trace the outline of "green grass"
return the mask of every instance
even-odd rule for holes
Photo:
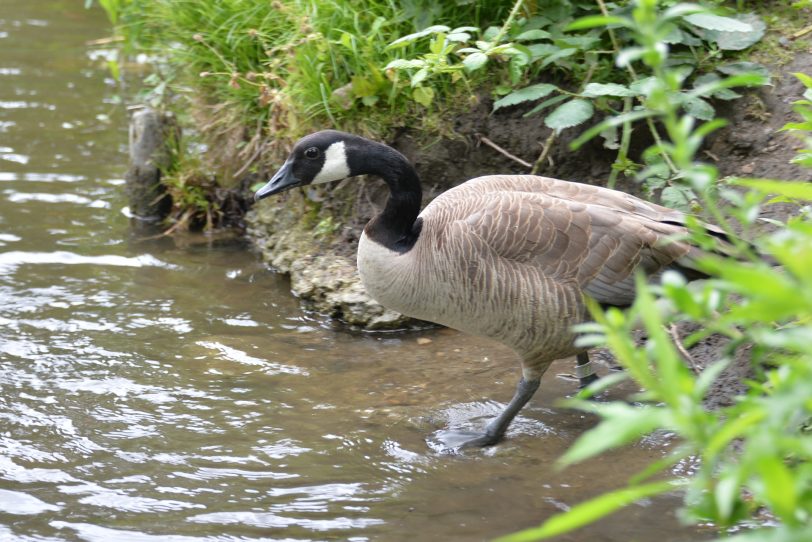
[[[384,72],[383,67],[403,52],[387,50],[385,46],[397,37],[434,22],[486,25],[499,21],[510,9],[512,2],[436,2],[425,0],[370,0],[364,1],[332,0],[287,0],[270,2],[266,0],[120,0],[103,3],[133,51],[148,51],[165,60],[165,77],[172,81],[177,91],[190,91],[211,104],[226,104],[236,109],[247,127],[273,121],[274,136],[297,137],[310,127],[327,123],[359,125],[373,117],[371,125],[384,124],[383,116],[417,116],[418,112],[408,98],[399,91],[396,77]]]

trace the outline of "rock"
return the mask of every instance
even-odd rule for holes
[[[303,202],[301,196],[293,195],[276,204],[271,203],[255,206],[250,215],[248,235],[253,237],[265,260],[277,271],[290,274],[292,293],[301,299],[308,308],[341,320],[351,325],[371,330],[401,329],[415,326],[417,321],[387,309],[372,299],[363,288],[353,259],[332,252],[332,239],[321,240],[304,228],[300,222]]]

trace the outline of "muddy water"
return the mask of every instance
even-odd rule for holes
[[[101,12],[83,10],[79,0],[3,0],[0,4],[0,540],[483,540],[532,525],[580,500],[623,484],[627,476],[664,452],[666,440],[653,440],[574,469],[558,473],[551,464],[593,420],[555,406],[558,399],[574,391],[574,384],[555,375],[570,370],[570,363],[556,364],[502,446],[458,455],[439,454],[423,437],[445,425],[480,426],[509,399],[517,376],[512,353],[498,346],[439,329],[419,334],[361,334],[333,328],[325,319],[301,311],[285,280],[268,272],[244,246],[186,245],[140,242],[129,233],[121,178],[125,164],[126,119],[96,55],[84,43],[109,33]],[[562,540],[687,540],[708,535],[681,529],[672,511],[677,499],[666,497],[640,505]],[[432,340],[418,346],[417,336]]]

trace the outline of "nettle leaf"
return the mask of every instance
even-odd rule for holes
[[[430,106],[433,100],[435,95],[434,90],[430,87],[418,87],[413,90],[412,95],[413,99],[417,102],[425,107]]]
[[[482,51],[487,51],[493,48],[494,44],[490,41],[486,40],[479,40],[475,42],[476,47],[480,49]]]
[[[554,130],[558,131],[578,125],[588,120],[594,113],[594,108],[591,101],[577,98],[563,104],[558,107],[549,114],[544,121],[545,125]]]
[[[451,29],[444,25],[434,25],[415,33],[399,38],[388,45],[386,49],[402,48],[407,46],[418,39],[436,33],[447,32]]]
[[[524,26],[524,28],[530,29],[541,28],[548,26],[553,23],[549,18],[542,16],[536,15],[527,20]]]
[[[689,14],[700,13],[706,11],[706,9],[696,4],[680,3],[669,8],[662,14],[661,18],[664,22],[673,19],[683,17]]]
[[[491,26],[487,28],[483,34],[483,40],[489,41],[495,38],[501,31],[501,27],[495,26]]]
[[[742,95],[728,88],[720,88],[703,94],[705,96],[711,96],[718,99],[725,100],[730,100],[740,98]],[[715,73],[710,73],[697,77],[694,81],[693,89],[699,89],[706,85],[712,87],[722,79]]]
[[[691,201],[696,198],[696,196],[692,189],[686,186],[676,186],[672,185],[663,189],[660,198],[663,205],[667,207],[671,207],[680,210],[690,210],[691,206]]]
[[[744,14],[738,15],[734,18],[743,23],[750,25],[751,30],[747,31],[725,31],[706,29],[700,32],[702,36],[706,41],[715,42],[720,50],[742,50],[747,48],[760,41],[764,35],[766,28],[766,24],[757,14],[750,14]]]
[[[676,26],[672,25],[668,34],[664,37],[662,41],[668,44],[679,44],[691,46],[698,46],[702,45],[702,40]]]
[[[538,29],[531,29],[533,30],[528,30],[516,36],[515,40],[520,41],[528,41],[545,39],[551,37],[551,33]]]
[[[385,68],[386,70],[393,69],[404,69],[417,68],[424,67],[426,63],[424,60],[416,59],[397,59],[388,63]]]
[[[463,64],[466,70],[470,72],[474,71],[483,67],[488,61],[488,56],[481,52],[475,52],[477,53],[472,53],[465,57]]]
[[[737,75],[745,73],[753,73],[761,75],[767,78],[770,78],[770,71],[764,66],[758,63],[743,61],[730,63],[717,67],[718,72],[728,75]]]
[[[471,34],[466,32],[452,32],[447,35],[446,38],[449,42],[454,42],[463,43],[468,42],[471,38]]]
[[[498,109],[527,101],[536,100],[545,97],[558,88],[555,85],[543,83],[529,86],[512,92],[495,102],[493,108],[494,112]]]
[[[537,113],[551,106],[559,103],[567,99],[569,96],[562,94],[547,100],[536,106],[531,110],[523,115],[523,117],[527,117]]]
[[[566,36],[556,40],[556,43],[565,46],[575,47],[582,50],[587,50],[600,41],[599,37],[591,36]]]
[[[635,61],[642,57],[645,52],[645,49],[641,47],[628,47],[620,51],[616,57],[615,63],[618,67],[625,68]]]
[[[543,60],[540,66],[542,68],[557,60],[571,56],[577,52],[577,49],[572,48],[568,49],[559,50],[552,54]]]
[[[546,43],[539,44],[533,44],[528,47],[532,55],[532,59],[534,60],[551,55],[556,52],[560,50],[560,48],[552,44]]]
[[[411,81],[411,87],[417,87],[421,82],[427,78],[429,73],[428,69],[424,67],[419,70],[412,76]]]
[[[749,24],[733,18],[720,16],[709,13],[693,13],[684,16],[682,19],[697,27],[709,30],[714,30],[726,32],[753,32],[753,27]]]
[[[659,83],[657,78],[653,76],[649,76],[638,80],[631,83],[629,87],[631,91],[638,95],[648,95]]]
[[[599,83],[589,83],[581,94],[581,96],[586,97],[610,96],[625,97],[637,96],[638,93],[622,85],[614,83],[609,83],[605,84]]]
[[[451,30],[449,33],[475,32],[479,32],[479,28],[474,26],[461,26],[463,27],[458,27]]]
[[[527,57],[520,55],[512,56],[508,66],[511,84],[517,85],[522,79],[527,63]]]

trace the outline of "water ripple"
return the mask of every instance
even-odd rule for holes
[[[52,204],[57,203],[70,203],[87,206],[93,208],[111,208],[110,203],[102,200],[94,200],[80,195],[72,194],[31,193],[25,193],[7,190],[3,193],[7,194],[7,199],[13,203],[22,203],[35,201]],[[0,159],[9,159],[6,155],[0,154]]]
[[[21,265],[30,264],[92,265],[142,268],[146,267],[157,267],[169,269],[177,269],[177,266],[162,261],[149,254],[145,254],[131,257],[112,255],[87,256],[66,251],[44,252],[33,252],[12,251],[0,253],[0,271],[11,272]]]
[[[0,489],[0,508],[4,513],[18,515],[33,515],[48,511],[59,511],[61,507],[47,503],[39,499],[28,494],[4,489]]]
[[[205,514],[201,514],[188,518],[188,521],[198,523],[212,523],[222,525],[240,524],[262,528],[281,528],[297,526],[316,531],[360,529],[376,525],[381,525],[385,523],[383,519],[337,517],[329,519],[316,519],[288,517],[268,512],[245,512],[221,512]]]
[[[242,351],[222,344],[214,341],[199,341],[195,344],[220,352],[219,359],[223,359],[249,365],[256,365],[265,368],[265,374],[290,374],[307,376],[309,372],[299,367],[269,361],[251,356]]]

